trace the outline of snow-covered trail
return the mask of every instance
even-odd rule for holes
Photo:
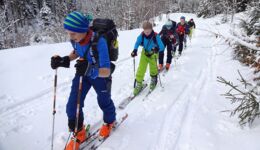
[[[241,67],[238,62],[232,60],[231,54],[231,50],[222,39],[216,38],[213,34],[206,31],[214,28],[209,20],[196,18],[194,14],[184,14],[188,19],[192,17],[195,21],[200,30],[195,30],[195,35],[191,42],[188,42],[188,48],[184,50],[183,55],[177,62],[176,66],[173,64],[170,70],[165,76],[161,76],[162,83],[164,87],[163,90],[159,85],[155,90],[148,98],[143,101],[146,91],[137,98],[124,110],[118,110],[119,115],[124,112],[128,112],[129,116],[122,126],[104,143],[100,149],[123,150],[207,150],[232,149],[241,150],[247,148],[251,150],[256,150],[260,149],[260,145],[257,145],[257,135],[260,131],[259,127],[249,130],[241,130],[237,124],[237,120],[229,118],[229,114],[219,112],[230,108],[229,102],[219,95],[225,91],[226,88],[216,82],[216,77],[221,75],[233,81],[237,78],[236,70],[241,68],[243,72],[248,72],[247,68]],[[26,47],[0,52],[1,57],[0,62],[1,66],[0,71],[0,99],[1,103],[0,108],[0,150],[13,150],[20,149],[31,150],[35,149],[46,150],[50,150],[52,112],[53,82],[54,72],[50,69],[49,64],[50,57],[54,54],[67,55],[71,49],[70,43],[57,44]],[[112,97],[116,106],[124,98],[132,92],[134,76],[133,71],[133,60],[129,56],[137,36],[142,31],[139,29],[128,31],[121,31],[119,38],[120,54],[115,73],[113,75]],[[74,74],[73,63],[71,69],[59,69],[58,74],[57,109],[55,129],[55,150],[62,150],[68,134],[66,113],[65,108],[70,89],[71,80]],[[97,105],[95,92],[92,89],[87,96],[85,102],[85,123],[98,124],[103,115]],[[161,21],[157,21],[158,25],[155,29],[158,33],[166,18]],[[172,14],[170,18],[177,21],[182,14]],[[149,73],[146,73],[146,79],[149,83]],[[15,58],[16,61],[10,62],[10,57]],[[139,61],[139,56],[136,60],[137,65]]]

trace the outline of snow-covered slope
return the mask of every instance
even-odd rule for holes
[[[195,36],[184,51],[182,56],[166,75],[161,77],[164,88],[158,86],[148,98],[142,101],[146,91],[132,102],[124,111],[118,110],[118,114],[126,112],[130,115],[123,125],[104,143],[100,149],[127,150],[225,150],[233,149],[240,150],[248,149],[255,150],[260,150],[258,137],[260,130],[259,126],[243,130],[239,127],[235,118],[229,118],[229,114],[220,111],[232,108],[227,100],[219,95],[225,92],[226,88],[216,82],[216,76],[222,76],[235,82],[238,68],[247,76],[249,70],[232,59],[232,51],[221,38],[217,38],[211,33],[207,32],[210,20],[198,19],[193,14],[173,14],[169,17],[178,22],[180,15],[185,15],[188,19],[193,17],[199,29],[206,30],[195,30]],[[0,119],[0,150],[36,150],[50,150],[52,114],[53,88],[53,79],[54,71],[50,69],[50,57],[55,54],[67,55],[72,49],[69,43],[24,47],[0,52]],[[133,80],[133,62],[129,55],[133,48],[135,40],[141,29],[127,31],[121,31],[119,39],[120,45],[120,57],[113,78],[112,96],[116,106],[132,92]],[[73,63],[70,69],[58,69],[57,109],[55,129],[55,150],[62,150],[68,134],[66,113],[65,108],[74,72]],[[102,114],[97,105],[95,92],[91,90],[85,101],[85,123],[95,124],[101,119]],[[158,21],[158,25],[155,29],[158,33],[165,19]],[[145,78],[149,80],[149,73]],[[137,65],[139,60],[138,56]]]

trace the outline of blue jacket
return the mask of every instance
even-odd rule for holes
[[[159,34],[156,35],[156,42],[157,42],[156,44],[152,38],[152,36],[149,36],[148,38],[144,35],[143,34],[142,32],[137,38],[137,40],[134,47],[135,50],[138,50],[138,48],[142,43],[142,39],[144,39],[143,41],[143,47],[147,52],[151,52],[153,48],[158,47],[160,52],[164,51],[164,45],[161,39]],[[142,37],[144,36],[144,38]]]
[[[89,43],[82,45],[79,43],[71,41],[73,42],[71,42],[74,49],[77,55],[81,58],[88,59],[86,60],[90,63],[88,64],[93,64],[94,61],[97,61],[96,65],[97,64],[98,64],[95,68],[93,65],[91,69],[90,67],[90,72],[87,73],[87,75],[93,77],[91,78],[96,78],[98,75],[98,69],[101,68],[110,68],[110,62],[108,48],[106,41],[103,37],[100,37],[97,45],[98,57],[98,61],[91,57],[92,47],[90,47],[90,43]],[[84,55],[87,50],[88,50],[87,54],[86,55],[87,58],[84,58]]]

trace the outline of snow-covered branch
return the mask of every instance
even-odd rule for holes
[[[1,29],[1,33],[7,32],[6,31],[7,29],[11,27],[16,23],[21,20],[23,19],[17,19],[13,21],[6,27]]]
[[[238,107],[236,104],[236,108],[230,111],[230,115],[233,116],[237,114],[238,114],[239,122],[240,125],[243,126],[247,124],[252,126],[252,124],[256,118],[260,117],[259,101],[260,93],[259,88],[258,90],[258,85],[255,85],[245,80],[239,71],[238,71],[240,78],[239,80],[242,85],[243,86],[238,85],[234,85],[231,81],[228,81],[222,77],[218,77],[217,81],[225,85],[230,87],[230,89],[224,94],[222,95],[224,96],[231,101],[232,104],[237,103],[238,103]]]

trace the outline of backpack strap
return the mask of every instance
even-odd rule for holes
[[[92,65],[98,66],[98,53],[97,48],[98,38],[99,38],[97,34],[96,36],[96,32],[94,36],[93,35],[90,41],[89,46],[85,52],[84,54],[84,58],[87,59],[87,55],[89,51],[92,61]]]
[[[158,45],[157,41],[157,37],[158,33],[154,32],[153,41],[155,45]]]
[[[157,45],[157,41],[156,36],[159,34],[155,32],[154,31],[154,35],[152,37],[153,42]],[[142,40],[140,45],[143,46],[144,46],[144,33],[142,31],[141,35],[142,33]],[[150,45],[150,42],[149,43]]]
[[[100,35],[97,31],[97,34],[96,32],[92,40],[91,41],[91,45],[90,46],[91,48],[90,53],[92,60],[93,64],[98,64],[99,57],[98,52],[98,51],[97,47],[100,36]]]
[[[139,45],[144,46],[144,32],[141,33],[142,37],[141,44]]]

